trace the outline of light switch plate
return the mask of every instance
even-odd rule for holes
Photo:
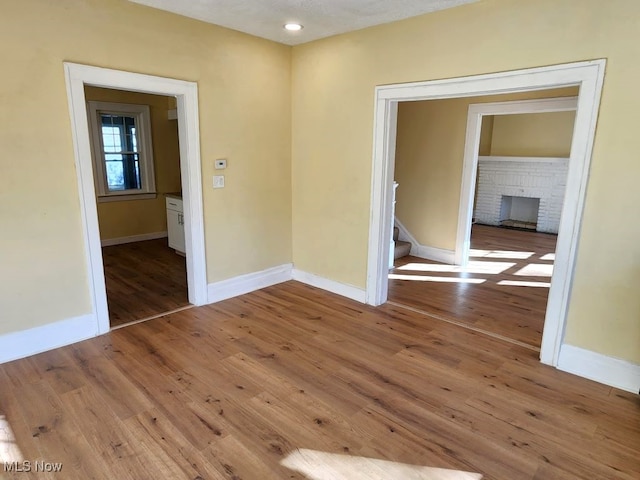
[[[216,159],[215,162],[215,169],[225,169],[227,166],[227,160],[225,159]]]
[[[222,175],[216,175],[214,176],[213,177],[213,187],[214,189],[219,188],[224,188],[225,184],[225,177]]]

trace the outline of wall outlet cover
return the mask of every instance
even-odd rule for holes
[[[213,177],[213,188],[224,188],[225,184],[225,177],[222,175],[216,175],[214,176]]]

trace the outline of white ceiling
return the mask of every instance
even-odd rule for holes
[[[130,0],[130,1],[219,25],[289,45],[295,45],[334,35],[394,21],[478,1],[480,0]],[[283,29],[283,25],[289,22],[301,23],[304,27],[300,32],[288,32]]]

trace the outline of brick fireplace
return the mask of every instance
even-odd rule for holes
[[[480,224],[513,226],[548,233],[558,233],[568,170],[568,158],[520,157],[492,157],[479,157],[477,194],[474,213],[475,221]]]

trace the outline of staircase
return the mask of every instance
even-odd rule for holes
[[[394,254],[394,260],[404,256],[409,255],[411,248],[411,243],[404,241],[398,241],[399,235],[399,228],[394,226],[393,233],[393,239],[395,243]]]

